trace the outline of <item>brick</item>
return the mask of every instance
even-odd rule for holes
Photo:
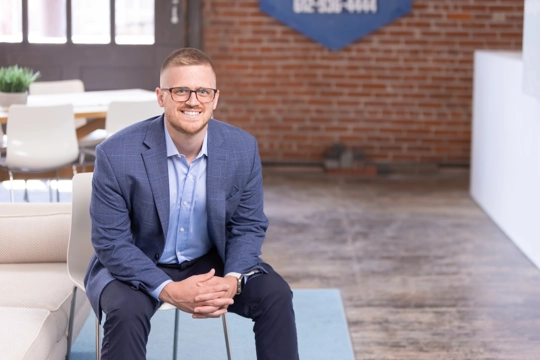
[[[468,20],[466,21],[471,20],[472,16],[471,13],[448,13],[446,17],[450,20],[462,20],[460,21]]]

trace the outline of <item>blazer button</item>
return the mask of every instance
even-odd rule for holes
[[[154,257],[157,261],[159,259],[159,255],[157,252],[154,256]]]

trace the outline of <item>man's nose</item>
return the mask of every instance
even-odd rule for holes
[[[197,98],[196,93],[192,91],[191,93],[190,91],[190,95],[187,101],[186,102],[187,105],[194,106],[199,105],[200,103]]]

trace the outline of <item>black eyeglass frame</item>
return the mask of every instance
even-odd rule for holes
[[[172,87],[170,88],[160,88],[161,90],[165,90],[169,92],[173,101],[181,103],[186,102],[191,98],[191,94],[194,93],[197,100],[202,103],[209,103],[213,101],[218,91],[218,89],[208,88],[202,88],[202,87],[195,90],[192,90],[186,87]],[[185,89],[189,91],[189,94],[186,100],[182,101],[175,100],[173,96],[173,91],[171,91],[175,89]],[[207,101],[202,101],[198,98],[197,91],[199,90],[202,89],[213,90],[213,95],[211,100]]]

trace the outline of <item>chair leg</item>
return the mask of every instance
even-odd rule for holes
[[[100,360],[101,354],[100,355],[101,349],[100,330],[101,330],[98,318],[96,316],[96,342],[95,346],[96,350],[96,360]]]
[[[13,175],[12,171],[9,170],[10,184],[10,189],[11,201],[12,203],[15,202],[14,194],[14,190],[13,185],[14,187],[13,180]]]
[[[82,151],[80,149],[79,158],[79,166],[80,164],[82,168],[82,172],[85,172],[85,164],[84,166],[85,156],[86,154]]]
[[[47,183],[49,190],[49,201],[52,202],[53,202],[52,185],[51,180],[49,179],[47,179]]]
[[[227,323],[225,314],[223,314],[222,317],[223,327],[224,331],[224,335],[226,347],[227,355],[228,360],[232,360],[231,350],[230,345],[228,331]]]
[[[25,202],[29,202],[29,197],[27,183],[27,179],[25,179],[24,182],[24,198],[23,198]]]
[[[73,330],[75,313],[76,303],[77,287],[75,286],[73,290],[73,294],[71,304],[70,314],[68,328],[67,343],[67,347],[66,360],[70,360],[71,349],[73,338]]]
[[[57,187],[56,191],[57,197],[57,202],[60,202],[60,198],[59,185],[59,170],[56,170],[56,181],[57,181],[56,183]]]
[[[173,347],[173,360],[176,360],[177,358],[178,338],[178,334],[179,314],[179,310],[177,307],[175,310],[175,322],[174,326]]]

